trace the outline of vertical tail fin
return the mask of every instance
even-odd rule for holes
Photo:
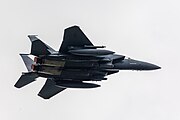
[[[21,56],[26,67],[28,71],[31,71],[31,67],[33,63],[34,63],[32,59],[28,57],[28,54],[20,54],[20,56]]]
[[[43,42],[38,38],[36,36],[38,35],[28,35],[29,38],[32,43],[31,50],[31,54],[36,56],[43,55],[47,55],[52,53],[56,51],[49,46]]]

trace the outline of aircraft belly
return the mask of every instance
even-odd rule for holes
[[[52,75],[57,75],[55,76],[60,75],[61,75],[62,70],[59,69],[59,67],[49,66],[40,66],[38,72],[39,73],[47,74]]]
[[[98,66],[98,63],[93,61],[81,60],[69,60],[65,62],[67,63],[63,66],[66,68],[69,68],[67,67],[72,68],[72,67],[75,68],[90,68]]]
[[[46,59],[44,60],[44,64],[48,65],[52,65],[60,67],[64,67],[65,63],[65,61],[54,61]]]
[[[104,78],[107,74],[107,72],[96,71],[90,70],[73,69],[72,69],[70,70],[63,70],[60,76],[60,79],[68,79],[76,81],[80,80],[81,81],[91,81],[89,80],[94,81],[98,81],[105,80],[105,78]]]

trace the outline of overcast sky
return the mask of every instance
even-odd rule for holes
[[[179,72],[180,64],[180,12],[180,2],[176,0],[90,0],[0,0],[0,51],[1,55],[0,64],[1,69],[0,92],[1,97],[0,102],[0,119],[3,120],[91,120],[180,120],[180,76]],[[68,89],[48,100],[45,100],[37,96],[38,93],[44,84],[45,79],[39,79],[35,82],[21,89],[16,89],[14,85],[20,76],[22,71],[27,71],[18,53],[30,53],[30,43],[27,34],[37,34],[46,43],[55,49],[58,50],[62,41],[64,29],[73,25],[78,25],[95,45],[105,45],[109,49],[115,51],[120,54],[136,59],[145,61],[156,64],[163,68],[160,70],[146,72],[128,71],[120,71],[119,73],[109,76],[107,81],[99,82],[101,88],[91,89]]]

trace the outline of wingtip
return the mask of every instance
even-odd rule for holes
[[[42,95],[39,93],[37,95],[42,98],[46,100],[50,99],[52,97],[46,97]]]
[[[13,86],[16,88],[22,88],[16,84]]]

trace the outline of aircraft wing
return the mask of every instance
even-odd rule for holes
[[[62,91],[66,89],[67,88],[63,88],[58,86],[57,87],[55,81],[52,80],[54,79],[47,79],[46,82],[43,87],[38,94],[39,96],[45,99],[48,99],[52,97]]]
[[[73,46],[74,47],[84,47],[85,45],[89,46],[93,46],[93,45],[90,41],[78,26],[73,26],[71,27],[70,27],[66,29],[65,28],[64,34],[63,41],[61,46],[59,50],[60,53],[66,53],[68,50],[68,48]]]

